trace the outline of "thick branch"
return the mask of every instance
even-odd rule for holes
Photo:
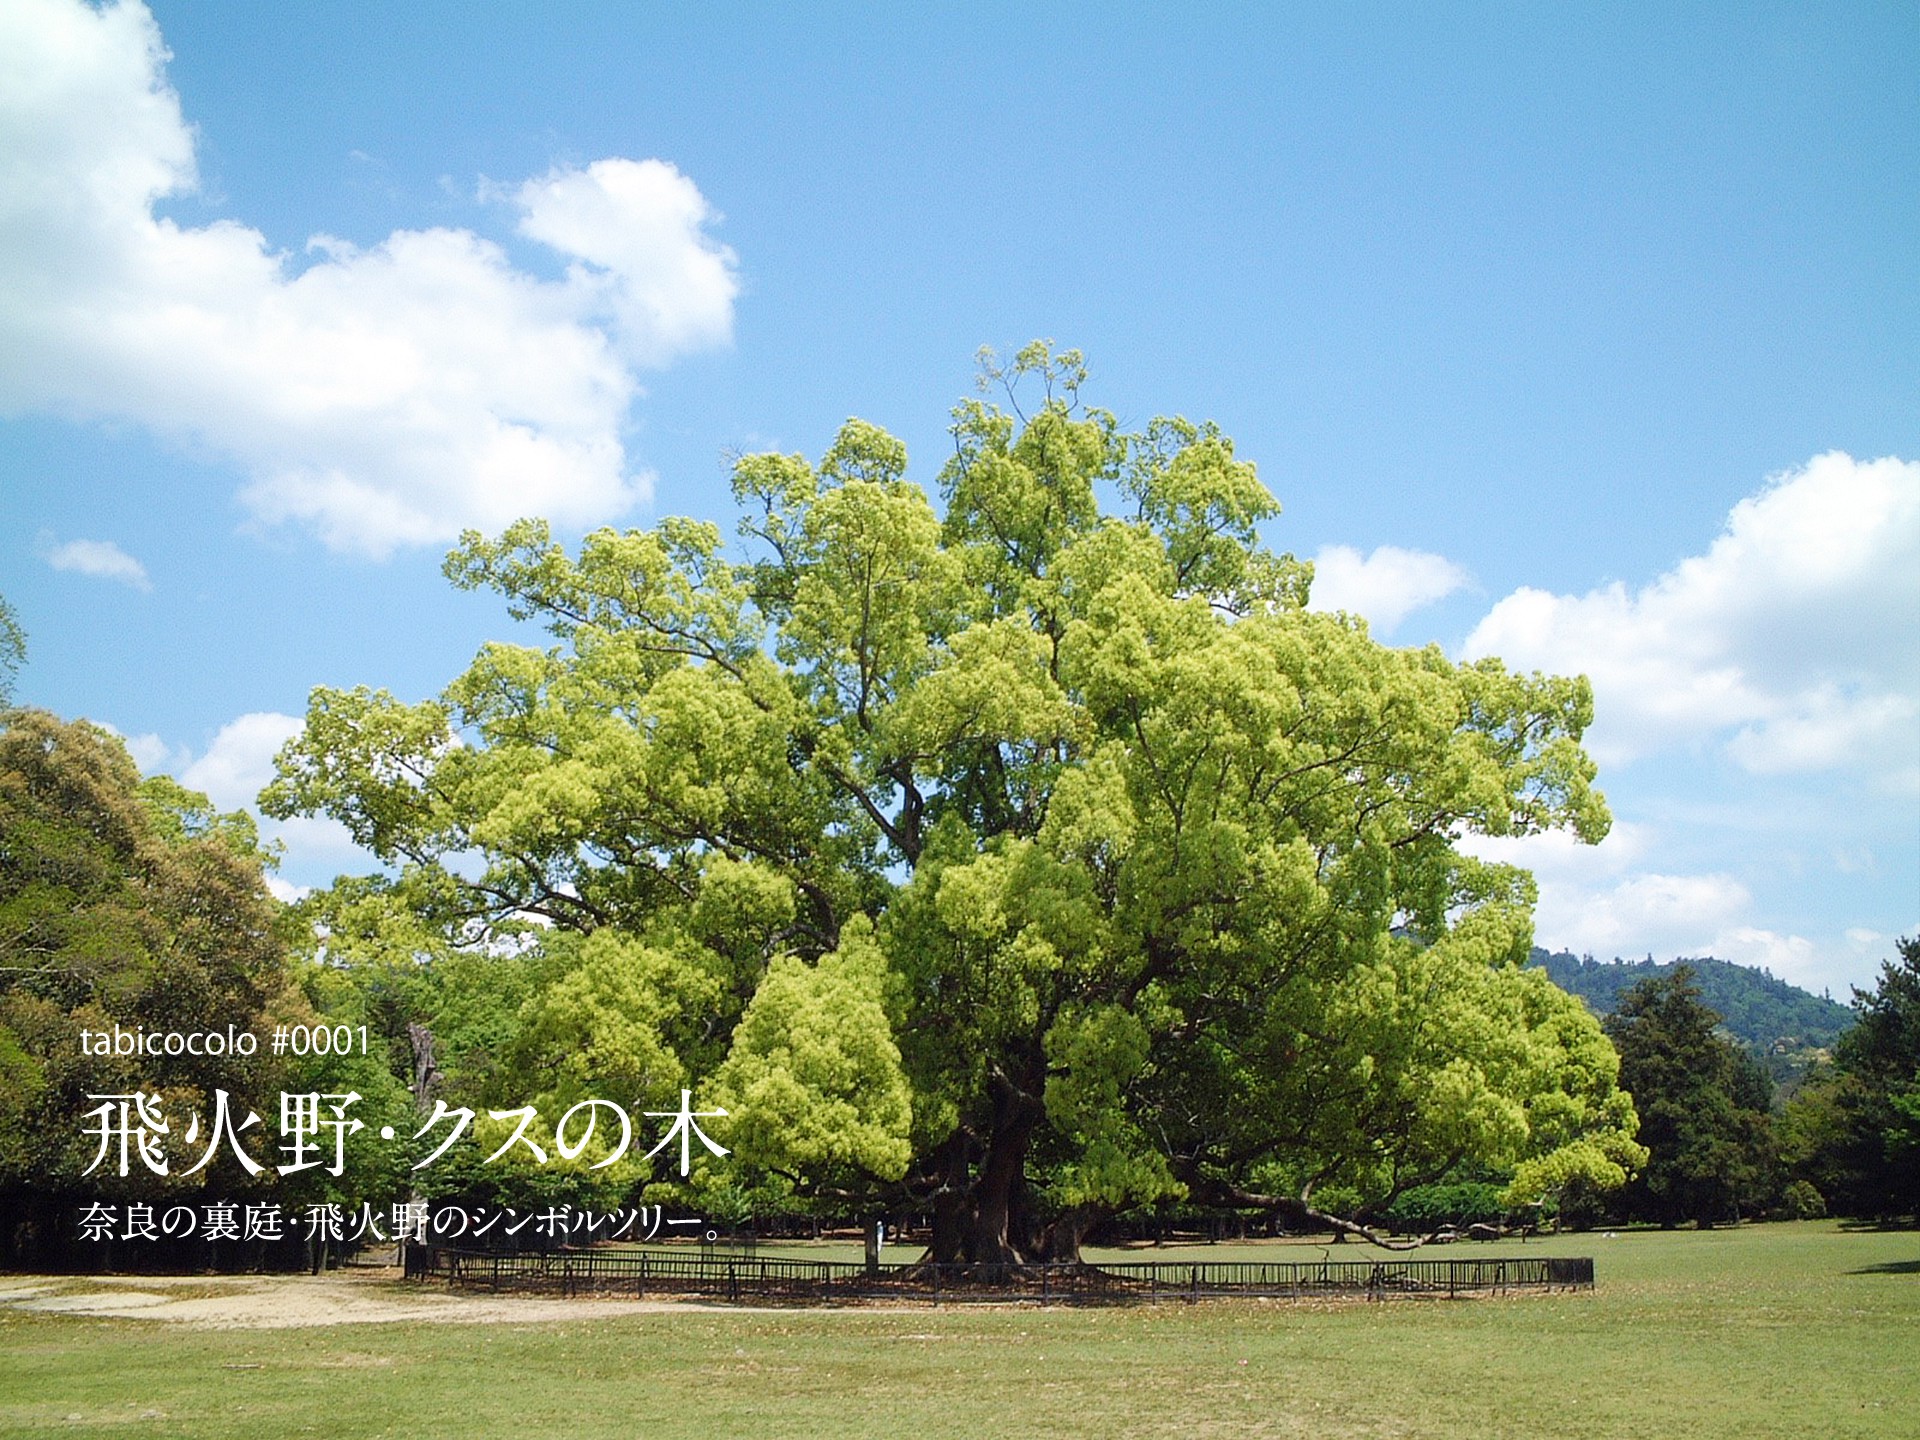
[[[1416,1237],[1389,1237],[1364,1224],[1322,1211],[1312,1205],[1308,1194],[1297,1196],[1268,1195],[1245,1190],[1233,1185],[1222,1183],[1216,1188],[1236,1205],[1281,1213],[1308,1226],[1325,1229],[1362,1240],[1384,1249],[1395,1251],[1410,1251],[1421,1247],[1438,1237],[1439,1231]]]

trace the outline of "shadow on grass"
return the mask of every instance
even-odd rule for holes
[[[1889,1274],[1904,1274],[1909,1275],[1920,1274],[1920,1260],[1887,1262],[1871,1265],[1847,1272],[1854,1275]]]

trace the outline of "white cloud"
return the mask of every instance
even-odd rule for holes
[[[1656,843],[1651,830],[1619,822],[1599,846],[1583,845],[1567,832],[1553,831],[1525,838],[1468,836],[1460,848],[1481,858],[1524,866],[1534,873],[1541,894],[1536,910],[1536,931],[1540,944],[1608,958],[1647,952],[1703,953],[1694,948],[1744,914],[1752,895],[1732,876],[1669,874],[1641,868]]]
[[[136,736],[123,736],[123,742],[138,767],[145,772],[154,773],[169,770],[174,766],[175,753],[158,734],[148,733]],[[187,752],[182,751],[180,757],[183,763],[187,756]]]
[[[1832,983],[1828,961],[1814,941],[1797,935],[1784,935],[1758,927],[1737,925],[1720,931],[1702,953],[1771,971],[1777,977],[1815,991]]]
[[[223,725],[203,753],[195,758],[187,748],[171,748],[153,734],[129,739],[128,748],[145,772],[172,771],[185,787],[204,793],[222,811],[245,809],[260,819],[262,837],[285,847],[282,869],[321,878],[345,870],[365,872],[377,868],[377,860],[354,844],[344,826],[333,820],[303,817],[282,822],[257,816],[256,796],[274,776],[274,757],[281,746],[304,728],[301,719],[274,712],[252,712]],[[270,888],[283,899],[306,888],[270,876]]]
[[[50,536],[42,535],[41,555],[54,570],[112,580],[143,591],[150,591],[152,586],[144,565],[112,541],[78,539],[55,545]]]
[[[1920,464],[1892,458],[1863,462],[1833,451],[1775,479],[1735,507],[1712,547],[1637,590],[1617,584],[1576,597],[1523,588],[1497,603],[1465,642],[1468,657],[1497,654],[1516,667],[1589,675],[1594,683],[1597,719],[1588,740],[1603,764],[1705,743],[1720,745],[1735,763],[1756,774],[1853,767],[1899,793],[1920,791]]]
[[[276,899],[288,904],[294,903],[314,893],[314,887],[290,883],[276,875],[269,874],[265,878],[267,889]]]
[[[149,774],[167,772],[186,764],[192,757],[184,748],[177,752],[155,733],[130,736],[109,722],[89,718],[86,722],[119,738],[139,769]]]
[[[334,548],[381,556],[400,546],[443,542],[464,527],[496,528],[523,514],[544,514],[563,524],[607,520],[643,496],[649,480],[629,470],[620,434],[638,387],[635,370],[728,341],[737,286],[732,254],[707,234],[716,217],[691,180],[660,160],[603,159],[581,170],[562,168],[507,192],[524,234],[569,259],[565,278],[546,281],[513,266],[499,246],[466,230],[398,231],[370,249],[316,236],[303,258],[274,251],[259,232],[229,219],[195,227],[155,215],[155,202],[195,192],[194,140],[163,70],[168,55],[151,14],[132,0],[97,10],[76,0],[12,0],[0,9],[0,409],[126,418],[236,458],[249,475],[240,499],[259,522],[304,524]]]
[[[1323,547],[1313,558],[1314,571],[1310,608],[1319,611],[1345,611],[1363,616],[1382,633],[1392,631],[1406,616],[1467,586],[1470,578],[1463,569],[1438,554],[1380,545],[1364,558],[1354,547],[1334,545]]]
[[[253,807],[260,791],[274,776],[273,758],[282,745],[302,731],[304,722],[294,717],[274,712],[256,712],[243,715],[222,727],[206,751],[183,768],[176,777],[189,788],[205,793],[221,811]]]
[[[1833,850],[1831,858],[1834,869],[1843,874],[1873,874],[1879,870],[1878,856],[1870,845],[1838,846]]]
[[[1796,705],[1770,720],[1745,726],[1727,742],[1728,753],[1744,768],[1758,775],[1829,769],[1846,764],[1852,757],[1870,755],[1895,756],[1905,743],[1912,758],[1920,762],[1920,748],[1907,744],[1916,733],[1915,717],[1920,717],[1920,700],[1907,695],[1888,693],[1847,694],[1831,683],[1807,690],[1796,698]],[[1889,777],[1904,780],[1903,789],[1914,789],[1912,766]]]
[[[656,367],[687,351],[702,348],[730,335],[732,304],[738,290],[730,251],[703,241],[704,228],[716,217],[693,183],[667,164],[613,159],[597,161],[583,170],[557,168],[520,186],[512,197],[522,212],[519,232],[577,260],[568,269],[568,280],[590,308],[597,306],[614,321],[609,331],[635,362]]]
[[[1533,872],[1540,891],[1535,916],[1536,943],[1549,949],[1609,959],[1711,957],[1767,968],[1780,977],[1815,990],[1839,982],[1859,969],[1853,948],[1769,930],[1755,922],[1756,897],[1739,877],[1725,872],[1673,873],[1645,867],[1658,856],[1659,838],[1650,828],[1621,822],[1600,846],[1586,846],[1560,831],[1521,838],[1468,836],[1460,848],[1481,858],[1524,866]]]

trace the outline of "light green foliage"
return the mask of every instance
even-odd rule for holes
[[[1121,1209],[1143,1198],[1181,1198],[1187,1192],[1127,1101],[1133,1086],[1147,1074],[1152,1039],[1139,1016],[1119,1006],[1101,1005],[1062,1014],[1047,1031],[1045,1042],[1050,1071],[1044,1094],[1047,1122],[1070,1150],[1049,1176],[1053,1198],[1068,1209]]]
[[[932,1206],[942,1258],[1068,1253],[1099,1215],[1167,1198],[1315,1211],[1316,1194],[1374,1208],[1466,1161],[1517,1169],[1516,1194],[1584,1178],[1616,1182],[1638,1154],[1608,1046],[1581,1007],[1519,970],[1530,941],[1531,880],[1456,852],[1462,833],[1604,835],[1609,821],[1579,739],[1592,714],[1587,684],[1374,644],[1359,621],[1305,611],[1311,569],[1259,542],[1278,505],[1216,427],[1162,418],[1135,435],[1080,401],[1082,359],[1039,343],[982,370],[1016,408],[973,399],[957,407],[939,507],[906,478],[905,447],[875,426],[850,420],[816,468],[800,455],[749,455],[734,467],[744,555],[701,522],[591,535],[571,554],[537,520],[462,541],[446,572],[548,627],[552,648],[490,644],[437,701],[320,690],[264,801],[272,814],[331,813],[397,866],[454,952],[524,945],[535,981],[493,1084],[555,1095],[682,1084],[735,1097],[743,1163],[832,1202]]]
[[[526,1003],[507,1066],[514,1075],[541,1078],[538,1093],[525,1097],[554,1112],[595,1094],[633,1108],[661,1108],[690,1078],[667,1036],[679,1017],[709,1009],[712,989],[701,969],[669,951],[606,929],[585,935],[559,935],[548,943],[554,978]]]
[[[840,947],[811,965],[791,955],[776,956],[734,1032],[731,1053],[716,1075],[711,1097],[730,1114],[727,1132],[738,1164],[796,1186],[808,1179],[847,1183],[864,1174],[886,1180],[899,1180],[909,1164],[910,1092],[881,998],[889,979],[887,963],[862,916],[853,918],[842,931]]]

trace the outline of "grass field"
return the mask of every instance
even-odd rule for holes
[[[1702,1233],[1586,1235],[1499,1250],[1596,1255],[1600,1286],[1590,1295],[1320,1306],[1230,1301],[1121,1310],[953,1309],[755,1313],[689,1308],[552,1324],[396,1324],[272,1330],[198,1330],[156,1321],[87,1319],[0,1308],[0,1437],[109,1429],[118,1435],[205,1437],[637,1437],[986,1437],[1025,1436],[1766,1437],[1920,1436],[1920,1236],[1805,1223]],[[1318,1251],[1206,1246],[1208,1258],[1309,1258]]]

